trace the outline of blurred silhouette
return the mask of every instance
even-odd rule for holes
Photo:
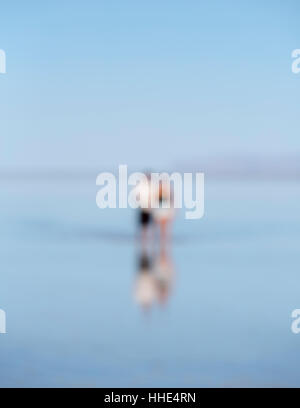
[[[158,225],[160,233],[160,243],[162,249],[167,245],[167,243],[171,241],[170,230],[171,224],[174,218],[175,213],[173,192],[171,188],[170,183],[164,180],[159,182],[158,197],[158,208],[154,208],[154,218],[156,225]]]
[[[155,299],[156,295],[155,290],[156,292],[154,277],[152,271],[152,262],[149,256],[144,252],[142,252],[139,259],[138,271],[137,276],[135,290],[135,298],[137,302],[144,310],[148,310],[152,305]]]
[[[140,182],[137,188],[137,193],[140,199],[139,218],[140,234],[140,243],[138,261],[138,271],[137,275],[134,295],[137,302],[144,310],[149,310],[156,300],[161,304],[165,304],[170,294],[174,278],[174,270],[167,244],[171,242],[170,229],[175,213],[173,192],[168,180],[160,180],[156,186],[153,185],[149,172],[145,181]],[[155,240],[155,228],[159,233],[159,239]],[[156,247],[156,242],[160,243],[158,249]],[[156,203],[153,207],[151,203]]]
[[[162,304],[166,303],[167,300],[170,295],[172,289],[174,278],[174,268],[173,263],[165,247],[162,247],[160,252],[154,263],[154,273],[156,284],[156,292],[158,301]]]
[[[153,193],[151,182],[151,178],[149,173],[147,173],[147,182],[140,182],[138,186],[136,191],[140,198],[141,205],[139,208],[139,223],[141,230],[141,241],[144,248],[149,240],[149,235],[153,235],[153,212],[151,208],[151,197]]]
[[[174,280],[174,268],[172,260],[165,247],[162,247],[158,254],[153,254],[151,257],[143,248],[139,255],[138,260],[138,268],[135,286],[134,297],[137,303],[141,306],[143,310],[148,311],[154,304],[157,300],[161,305],[165,304],[170,295]]]
[[[166,179],[160,180],[157,186],[153,185],[150,173],[146,173],[147,179],[139,183],[135,192],[139,195],[140,200],[139,215],[140,239],[143,247],[145,248],[150,241],[155,237],[155,229],[159,229],[159,242],[161,248],[166,246],[171,240],[171,224],[175,216],[174,197],[170,182]],[[155,203],[154,207],[151,203]]]

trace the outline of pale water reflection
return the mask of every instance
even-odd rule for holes
[[[138,258],[138,267],[134,295],[136,302],[146,311],[150,310],[155,303],[159,303],[162,306],[166,304],[171,294],[174,285],[175,273],[173,262],[169,251],[165,248],[161,248],[158,253],[150,254],[144,249],[142,249]]]

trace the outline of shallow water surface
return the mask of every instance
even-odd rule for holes
[[[180,212],[174,226],[174,242],[168,257],[172,270],[169,289],[163,300],[158,298],[145,311],[136,301],[136,287],[139,277],[138,268],[140,251],[135,239],[135,213],[131,210],[99,210],[95,203],[96,190],[94,180],[83,182],[29,182],[20,186],[15,182],[3,182],[1,190],[0,241],[1,266],[0,283],[0,308],[6,311],[8,333],[0,336],[0,386],[55,386],[90,387],[171,386],[300,386],[300,336],[291,332],[291,311],[300,307],[299,243],[299,186],[294,183],[206,183],[205,216],[200,220],[188,222]],[[158,256],[154,252],[152,259],[155,265]]]

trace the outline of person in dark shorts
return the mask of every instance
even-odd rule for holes
[[[140,223],[142,227],[146,227],[152,223],[153,219],[153,218],[152,214],[148,211],[144,211],[144,209],[140,209]]]
[[[140,183],[136,191],[140,198],[141,205],[139,209],[138,218],[138,222],[140,227],[141,233],[141,241],[143,246],[145,246],[148,240],[149,231],[153,226],[153,218],[151,206],[151,200],[152,188],[151,183],[150,174],[147,174],[147,178],[144,182],[140,182]]]
[[[153,216],[151,210],[146,208],[139,208],[139,212],[138,221],[140,227],[141,233],[141,241],[143,246],[146,246],[146,244],[148,240],[150,232],[149,230],[154,227],[153,226]]]

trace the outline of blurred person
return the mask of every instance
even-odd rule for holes
[[[139,208],[139,224],[141,228],[141,241],[144,248],[149,240],[149,236],[153,227],[153,212],[151,208],[151,196],[153,193],[151,182],[151,177],[150,173],[146,173],[147,182],[140,182],[136,188],[136,192],[140,198],[140,202],[141,206]]]
[[[158,208],[154,209],[154,218],[156,225],[158,225],[160,233],[160,244],[162,248],[165,247],[168,242],[170,242],[170,227],[175,215],[174,200],[173,193],[169,182],[161,180],[158,187]]]

